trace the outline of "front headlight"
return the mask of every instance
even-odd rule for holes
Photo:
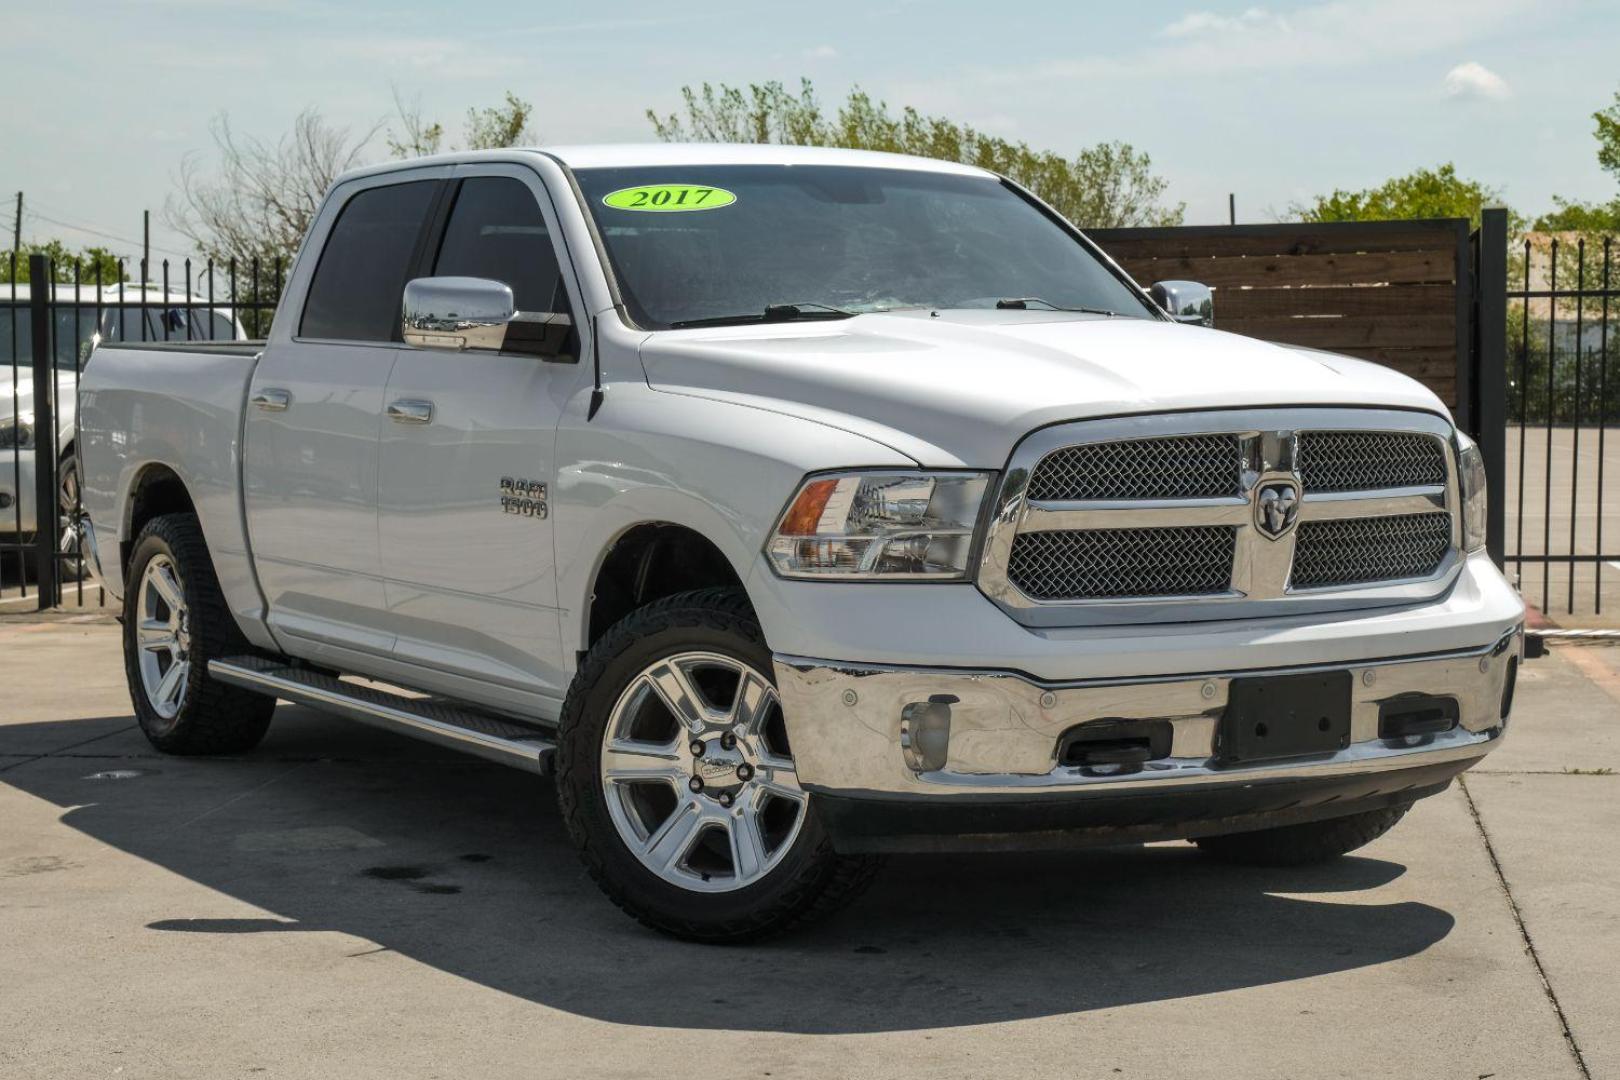
[[[20,417],[0,419],[0,449],[31,449],[34,444],[34,431],[31,414],[25,414]]]
[[[976,527],[990,480],[987,473],[915,472],[860,472],[814,476],[805,481],[780,519],[765,550],[777,572],[785,577],[857,580],[961,580],[967,576]]]
[[[1479,447],[1467,436],[1458,431],[1457,436],[1459,452],[1459,481],[1462,503],[1462,534],[1464,551],[1470,553],[1484,548],[1486,543],[1487,513],[1486,471]]]

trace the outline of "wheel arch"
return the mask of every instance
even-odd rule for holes
[[[156,516],[173,513],[196,513],[195,501],[185,483],[174,469],[160,462],[152,462],[142,467],[130,483],[124,507],[120,536],[120,577],[127,571],[134,544],[142,529]]]
[[[647,520],[625,526],[603,547],[592,573],[584,613],[580,650],[586,650],[624,616],[658,599],[681,592],[710,587],[730,587],[745,591],[744,573],[710,538],[691,525],[669,520]]]

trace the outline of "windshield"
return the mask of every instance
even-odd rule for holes
[[[996,178],[910,170],[836,166],[732,165],[582,169],[577,175],[633,320],[651,329],[730,319],[767,321],[771,314],[822,318],[902,308],[947,309],[1009,307],[1084,309],[1150,318],[1149,308],[1069,232]]]

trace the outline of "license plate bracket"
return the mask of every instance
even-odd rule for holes
[[[1228,703],[1219,724],[1217,753],[1224,764],[1333,753],[1350,745],[1352,678],[1348,670],[1234,678],[1229,685]]]

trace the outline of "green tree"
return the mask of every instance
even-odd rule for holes
[[[1592,114],[1596,123],[1595,136],[1599,142],[1598,161],[1604,169],[1620,180],[1620,90],[1614,94],[1614,101],[1607,107]]]
[[[1554,196],[1555,210],[1536,219],[1534,227],[1539,232],[1577,232],[1589,235],[1605,233],[1620,233],[1620,194],[1607,203],[1594,203]],[[1616,92],[1612,104],[1591,114],[1596,124],[1594,135],[1598,142],[1597,158],[1601,167],[1620,182],[1620,92]]]
[[[494,149],[538,143],[539,137],[527,126],[535,106],[507,90],[503,104],[482,109],[468,109],[464,130],[465,148],[471,150]],[[404,103],[396,88],[395,98],[397,133],[391,124],[384,140],[391,155],[400,159],[432,155],[444,149],[445,130],[441,123],[424,121],[418,102]]]
[[[79,283],[95,284],[99,270],[101,282],[108,285],[115,284],[122,280],[118,257],[105,248],[93,246],[76,251],[71,250],[60,240],[53,239],[40,243],[24,243],[15,254],[9,249],[0,249],[0,283],[28,283],[30,279],[29,255],[43,254],[52,260],[53,277],[57,283],[74,283],[77,270]]]
[[[1393,178],[1376,187],[1355,191],[1339,189],[1290,208],[1293,216],[1305,222],[1329,222],[1442,218],[1467,218],[1477,228],[1482,208],[1501,204],[1501,190],[1458,175],[1453,164],[1445,163],[1433,169],[1420,168],[1409,174]],[[1510,228],[1517,232],[1522,226],[1522,220],[1510,211]]]
[[[1540,216],[1534,222],[1533,229],[1537,232],[1576,232],[1590,235],[1596,234],[1620,232],[1620,198],[1604,204],[1568,200],[1554,195],[1555,210]]]
[[[684,113],[660,114],[650,108],[646,114],[658,138],[665,141],[764,143],[851,148],[909,154],[981,166],[1026,186],[1076,224],[1086,227],[1181,224],[1185,204],[1165,204],[1166,181],[1152,172],[1150,156],[1120,141],[1100,143],[1071,157],[991,135],[944,117],[924,115],[910,105],[895,113],[884,103],[856,87],[832,116],[823,111],[809,79],[803,79],[796,94],[775,81],[740,88],[722,84],[683,87]]]

